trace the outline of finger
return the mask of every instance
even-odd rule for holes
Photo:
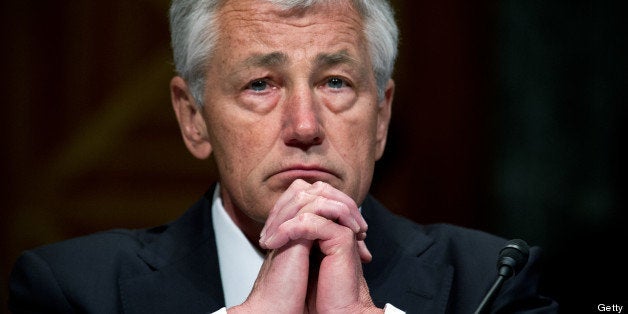
[[[295,217],[286,221],[279,226],[278,231],[269,237],[264,244],[268,249],[273,249],[281,247],[290,241],[299,240],[327,240],[340,236],[348,230],[350,230],[330,220],[312,213],[300,213]]]
[[[293,181],[286,191],[282,194],[276,202],[274,206],[272,211],[282,207],[292,199],[297,192],[307,190],[313,186],[304,180],[300,179],[295,179],[297,180]]]
[[[325,255],[320,264],[317,283],[316,306],[316,312],[347,312],[347,309],[353,309],[349,312],[356,313],[363,313],[372,312],[368,308],[374,307],[370,296],[368,286],[362,272],[362,268],[360,260],[369,259],[369,256],[363,256],[359,253],[360,242],[350,241],[351,247],[345,246],[345,242],[335,239],[331,239],[326,241],[320,240],[318,243],[321,253]],[[347,239],[345,236],[341,239]]]
[[[318,181],[310,186],[308,190],[308,193],[322,196],[326,198],[338,201],[347,205],[347,207],[351,209],[351,213],[359,224],[361,230],[366,231],[368,227],[367,223],[362,216],[359,210],[357,205],[353,199],[343,192],[335,188],[331,185],[325,182]]]
[[[357,234],[356,235],[356,239],[359,240],[365,240],[367,235],[367,233],[365,232],[361,232]]]
[[[312,200],[303,206],[299,213],[313,213],[338,223],[350,229],[357,234],[364,231],[360,227],[360,225],[354,214],[357,212],[357,208],[351,208],[344,203],[331,199],[326,198],[322,196],[318,196],[314,195]]]
[[[291,198],[289,200],[282,202],[282,206],[280,207],[276,205],[273,209],[273,213],[267,219],[264,227],[260,236],[260,243],[264,243],[266,239],[274,234],[279,226],[286,221],[295,217],[306,205],[315,200],[316,196],[308,193],[302,190],[298,191],[290,191]]]
[[[235,307],[244,312],[274,312],[277,308],[285,310],[289,313],[302,313],[307,294],[309,271],[309,266],[308,264],[312,241],[304,240],[298,240],[290,243],[277,250],[271,250],[266,257],[251,292],[245,302],[242,305]]]
[[[346,227],[339,225],[323,217],[308,213],[303,213],[293,219],[287,221],[281,225],[275,236],[271,236],[264,245],[267,249],[276,249],[281,247],[291,241],[306,239],[307,240],[320,240],[324,241],[334,239],[332,238],[342,236],[347,229]],[[372,259],[372,255],[362,238],[359,240],[357,235],[353,234],[352,240],[357,242],[357,248],[360,259],[363,263],[369,263]]]
[[[336,221],[341,225],[349,228],[357,235],[363,236],[364,231],[360,227],[359,223],[355,218],[356,216],[351,214],[352,211],[357,212],[357,208],[350,209],[346,204],[320,196],[310,194],[306,192],[299,192],[297,197],[294,198],[294,203],[289,203],[285,206],[285,210],[275,218],[274,224],[276,224],[280,221],[284,220],[286,221],[293,218],[293,212],[298,212],[298,215],[306,213],[311,213],[325,218],[332,221]],[[266,222],[269,226],[266,231],[265,237],[260,238],[260,245],[265,248],[271,248],[266,246],[266,239],[275,235],[280,231],[271,222]],[[284,213],[290,213],[289,217]]]
[[[301,240],[311,240],[330,241],[339,245],[338,248],[343,243],[350,246],[343,248],[346,249],[356,247],[361,261],[366,263],[372,261],[372,256],[363,240],[357,240],[355,233],[346,227],[335,223],[329,219],[310,213],[300,213],[298,216],[283,223],[279,228],[278,232],[269,238],[265,244],[266,248],[273,249],[279,248],[290,241]],[[328,250],[327,252],[322,252],[327,256],[334,252]]]
[[[305,190],[312,185],[301,179],[296,179],[298,180],[293,181],[286,191],[280,196],[269,213],[267,218],[266,223],[260,234],[260,239],[265,239],[268,228],[272,229],[277,225],[288,219],[279,219],[275,217],[280,214],[286,210],[283,210],[287,203],[291,202],[297,193]],[[290,218],[297,214],[295,211]],[[288,215],[290,213],[284,213],[284,215]]]
[[[360,258],[363,263],[367,263],[371,262],[372,258],[372,255],[368,249],[364,241],[360,240],[358,242],[357,240],[358,251]]]
[[[352,229],[358,235],[358,240],[364,239],[368,226],[358,209],[354,201],[348,196],[327,183],[321,182],[317,182],[311,185],[302,180],[296,180],[280,198],[271,212],[260,235],[260,244],[263,248],[267,238],[276,232],[277,227],[284,222],[294,217],[299,213],[308,212],[315,213]]]

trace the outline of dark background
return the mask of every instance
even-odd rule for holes
[[[627,70],[626,1],[445,1],[394,1],[401,30],[400,54],[395,73],[397,88],[387,151],[377,166],[372,192],[391,209],[420,223],[448,222],[492,232],[507,238],[521,238],[546,250],[544,292],[560,301],[564,313],[594,313],[598,303],[627,305],[626,236],[625,134]],[[0,131],[2,135],[3,181],[0,227],[0,295],[4,311],[9,270],[20,252],[35,246],[116,227],[137,228],[157,225],[176,218],[207,189],[216,176],[209,163],[196,160],[184,148],[169,102],[168,85],[172,70],[167,19],[168,0],[48,1],[1,1],[2,67],[1,92],[3,107]]]

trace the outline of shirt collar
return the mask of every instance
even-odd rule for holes
[[[227,308],[243,303],[248,296],[252,288],[265,257],[253,246],[227,213],[223,205],[220,195],[220,186],[217,185],[214,192],[212,204],[212,218],[214,229],[218,254],[219,265],[226,306]]]

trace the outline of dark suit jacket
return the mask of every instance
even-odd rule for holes
[[[146,230],[112,230],[45,246],[25,252],[16,263],[11,276],[9,306],[13,313],[203,313],[214,311],[224,306],[224,301],[211,216],[211,190],[180,218],[169,224]],[[444,224],[422,226],[394,215],[369,196],[362,206],[362,212],[369,226],[366,242],[373,256],[372,262],[364,265],[364,271],[374,302],[381,307],[387,302],[409,313],[472,313],[497,277],[496,264],[498,252],[507,240],[481,232]],[[500,313],[555,313],[558,305],[553,301],[538,295],[539,263],[539,248],[532,248],[527,266],[516,276],[506,281],[492,309]]]

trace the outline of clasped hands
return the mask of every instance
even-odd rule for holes
[[[383,310],[375,307],[370,296],[366,282],[363,276],[361,263],[370,261],[372,257],[364,242],[367,226],[354,201],[350,197],[326,183],[318,182],[311,184],[299,179],[293,182],[277,201],[270,213],[261,234],[259,243],[261,247],[269,250],[250,295],[243,304],[228,309],[228,313],[383,313]]]

